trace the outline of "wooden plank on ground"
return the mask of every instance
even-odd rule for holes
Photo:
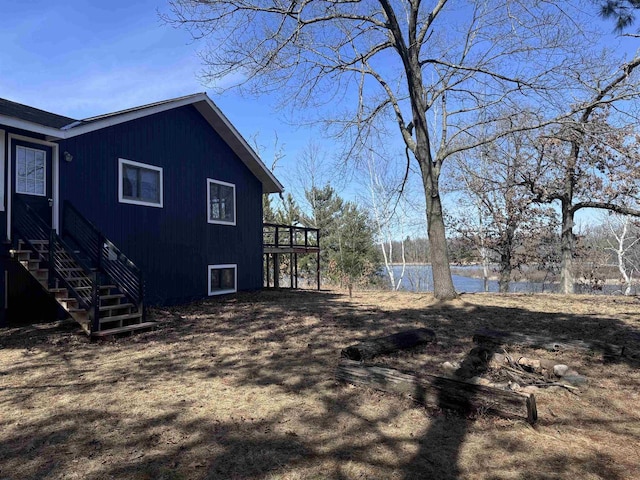
[[[536,348],[540,348],[552,351],[579,350],[588,351],[602,351],[605,356],[614,357],[618,357],[624,355],[625,348],[621,346],[609,344],[598,341],[584,341],[559,337],[554,338],[538,335],[524,334],[494,330],[483,328],[476,331],[473,337],[474,342],[480,344],[516,344]]]
[[[420,328],[400,332],[392,335],[365,341],[348,347],[342,350],[341,356],[349,359],[358,361],[367,360],[379,355],[390,353],[428,343],[434,342],[436,337],[434,331],[426,328]]]
[[[335,376],[338,380],[357,385],[362,385],[386,392],[403,394],[424,405],[455,410],[465,414],[481,411],[507,418],[524,418],[531,424],[537,423],[537,409],[534,395],[507,391],[491,387],[473,384],[428,374],[411,374],[385,367],[367,366],[355,361],[341,359]]]

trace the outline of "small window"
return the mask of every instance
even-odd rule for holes
[[[159,207],[163,207],[163,169],[155,166],[123,159],[119,159],[119,201],[122,203]]]
[[[46,196],[46,151],[20,146],[16,146],[16,193],[42,196]]]
[[[236,225],[235,198],[235,185],[233,184],[211,179],[207,179],[207,214],[209,223],[232,225]]]
[[[233,293],[237,291],[237,265],[233,264],[226,265],[209,265],[208,270],[208,274],[209,296],[222,294]]]

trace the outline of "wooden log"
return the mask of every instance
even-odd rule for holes
[[[466,414],[482,411],[508,418],[524,418],[531,424],[537,423],[537,409],[534,395],[529,393],[512,392],[427,374],[411,374],[384,367],[367,366],[355,361],[342,359],[337,368],[336,376],[338,380],[357,385],[362,385],[386,392],[403,394],[424,405],[455,410]]]
[[[376,356],[414,347],[420,345],[435,341],[435,333],[432,329],[420,328],[401,332],[391,335],[370,340],[350,346],[342,350],[341,356],[353,360],[360,361],[370,359]]]
[[[488,344],[499,345],[516,344],[536,348],[540,348],[552,351],[577,350],[588,351],[602,351],[605,357],[618,357],[624,355],[625,351],[624,347],[603,342],[597,341],[586,341],[570,339],[563,337],[552,338],[544,336],[507,332],[488,329],[483,328],[476,331],[473,337],[474,342],[480,344]]]

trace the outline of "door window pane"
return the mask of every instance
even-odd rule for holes
[[[46,152],[22,146],[16,146],[16,193],[33,195],[46,196]]]

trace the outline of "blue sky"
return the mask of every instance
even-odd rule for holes
[[[278,170],[283,170],[286,164],[292,162],[299,150],[306,145],[310,133],[298,131],[283,121],[283,117],[273,112],[271,99],[264,97],[259,101],[242,97],[232,91],[219,95],[204,86],[197,78],[202,66],[196,52],[200,46],[193,43],[188,33],[163,24],[157,13],[168,11],[167,1],[158,0],[112,0],[108,1],[56,0],[0,0],[0,45],[0,97],[75,118],[83,118],[134,106],[202,91],[206,91],[251,144],[256,133],[265,149],[261,152],[266,164],[270,165],[273,157],[272,148],[276,130],[280,142],[285,144],[287,154]]]
[[[0,0],[0,95],[5,98],[74,118],[83,118],[160,100],[208,90],[210,96],[251,144],[257,134],[259,144],[264,147],[260,152],[268,167],[273,162],[273,146],[276,133],[285,150],[285,158],[277,165],[276,174],[288,187],[296,173],[296,161],[311,139],[326,146],[333,143],[323,142],[319,132],[293,126],[285,121],[285,115],[275,112],[275,100],[265,95],[259,99],[243,97],[231,90],[219,95],[204,86],[197,77],[202,67],[196,51],[204,45],[193,43],[188,33],[163,24],[157,12],[168,12],[166,0],[112,0],[108,1],[56,0]],[[636,49],[637,39],[627,39],[625,49]]]

